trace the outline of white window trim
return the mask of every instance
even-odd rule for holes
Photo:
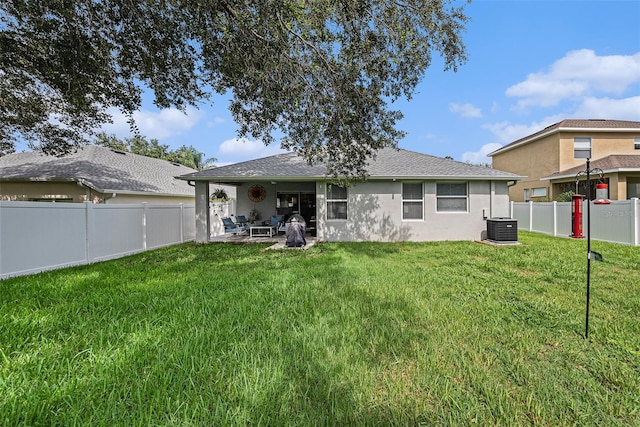
[[[592,154],[592,142],[591,137],[574,137],[573,152],[574,159],[583,159],[590,158]],[[577,151],[581,155],[576,156]]]
[[[401,183],[401,220],[408,222],[422,222],[425,220],[425,216],[424,189],[424,183],[420,181],[407,181]],[[404,218],[404,202],[419,202],[422,204],[421,213],[421,218]],[[419,199],[404,199],[404,184],[421,184],[421,193],[422,197]]]
[[[436,199],[435,208],[436,214],[468,214],[470,211],[469,185],[469,181],[463,181],[466,186],[466,192],[465,196],[457,195],[444,195],[440,196],[437,191],[437,187],[439,183],[445,184],[446,183],[463,183],[460,181],[436,181]],[[443,199],[460,199],[464,197],[466,200],[466,210],[452,211],[438,211],[438,200],[442,198]]]
[[[548,191],[547,187],[539,187],[535,188],[533,188],[532,187],[530,196],[531,198],[540,197],[547,197],[548,193]],[[537,191],[539,192],[544,194],[537,194]]]
[[[331,184],[327,184],[326,213],[325,218],[326,216],[326,221],[341,222],[346,222],[349,217],[349,207],[348,198],[349,194],[348,187],[343,187],[346,191],[346,198],[342,199],[329,199],[329,192],[330,192],[329,188]],[[329,203],[333,202],[346,202],[346,218],[329,218],[329,211],[330,213],[329,204]]]

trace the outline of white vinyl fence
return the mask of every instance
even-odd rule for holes
[[[635,198],[630,200],[620,201],[613,201],[609,204],[591,204],[590,208],[591,218],[590,226],[592,239],[636,246],[640,246],[640,200]],[[572,232],[571,224],[572,220],[572,202],[511,202],[511,217],[518,220],[518,229],[549,234],[555,236],[570,236]],[[586,200],[582,204],[583,220],[583,233],[586,237],[588,220]]]
[[[24,202],[0,202],[0,279],[48,270],[116,258],[164,246],[182,243],[195,238],[195,205],[115,204]]]

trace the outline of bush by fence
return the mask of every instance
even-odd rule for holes
[[[195,238],[195,205],[112,204],[23,202],[0,202],[0,278],[35,273],[41,271],[111,259],[164,246],[186,242]]]
[[[613,201],[609,204],[592,204],[590,208],[591,218],[591,238],[599,240],[636,246],[640,246],[640,200],[635,198],[630,200],[618,201]],[[555,236],[568,236],[572,234],[571,224],[572,218],[571,202],[511,202],[511,217],[518,220],[518,229],[543,233]],[[588,217],[586,201],[582,204],[583,220],[583,234],[586,235]]]

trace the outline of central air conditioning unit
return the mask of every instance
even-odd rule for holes
[[[518,242],[518,235],[517,220],[510,218],[499,218],[491,218],[487,220],[487,239],[491,241],[503,243],[512,242]]]

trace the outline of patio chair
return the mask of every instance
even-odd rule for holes
[[[224,217],[223,219],[222,217],[223,226],[224,224],[225,233],[232,233],[236,235],[247,230],[249,228],[248,225],[244,225],[236,224],[232,219],[228,217]]]
[[[249,221],[247,219],[245,215],[237,215],[236,218],[236,224],[243,226],[247,226],[249,225]]]
[[[272,215],[270,221],[270,225],[274,226],[276,228],[276,232],[285,232],[284,215]]]

